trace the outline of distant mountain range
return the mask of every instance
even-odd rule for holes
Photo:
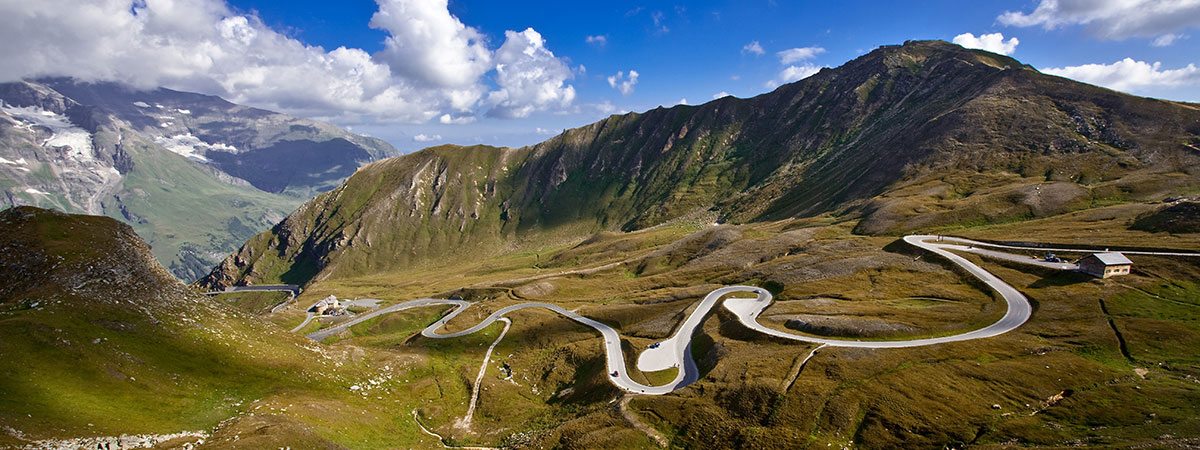
[[[55,78],[0,84],[0,206],[31,205],[115,217],[131,225],[154,247],[154,254],[178,277],[190,281],[206,273],[217,260],[254,234],[276,223],[296,206],[316,193],[333,188],[364,163],[399,154],[394,148],[381,140],[355,135],[332,125],[231,103],[217,97],[164,89],[140,90],[113,83],[84,83],[69,79]]]
[[[584,236],[597,231],[641,229],[681,218],[742,222],[822,215],[858,219],[857,234],[888,234],[1044,217],[1103,204],[1149,200],[1200,190],[1200,106],[1133,96],[1041,73],[1009,57],[937,41],[917,41],[878,49],[845,64],[748,100],[728,97],[697,106],[684,105],[610,117],[523,149],[441,146],[366,166],[337,188],[310,201],[269,231],[256,236],[200,282],[208,287],[282,281],[294,283],[392,270],[423,261],[507,251],[523,243]]]

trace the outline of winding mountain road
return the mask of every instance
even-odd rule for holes
[[[1094,253],[1114,251],[1129,255],[1164,256],[1187,257],[1200,257],[1200,252],[1178,252],[1156,251],[1128,250],[1111,250],[1107,248],[1101,249],[1073,248],[1063,248],[1032,246],[1026,246],[999,244],[984,242],[963,238],[946,236],[941,236],[942,242],[956,242],[976,247],[985,247],[1015,250],[1033,250],[1041,252],[1080,253]],[[926,238],[935,238],[931,236],[923,236]]]
[[[1010,285],[968,260],[951,252],[946,248],[966,250],[958,245],[936,242],[937,236],[921,235],[914,235],[903,238],[907,243],[936,254],[958,265],[999,293],[1007,305],[1006,313],[1001,319],[985,327],[956,335],[920,339],[893,341],[866,341],[843,339],[831,339],[790,333],[763,326],[756,319],[770,303],[769,298],[745,299],[729,299],[724,304],[725,308],[733,313],[744,326],[762,333],[782,338],[837,347],[872,348],[904,348],[940,344],[992,337],[1009,332],[1026,322],[1032,314],[1032,306],[1026,297]]]
[[[1032,306],[1026,297],[1016,289],[972,262],[949,250],[966,251],[979,246],[1011,249],[1048,251],[1069,251],[1043,248],[1008,246],[978,242],[967,239],[921,235],[911,235],[904,238],[907,243],[942,257],[959,266],[994,290],[1005,300],[1007,308],[1004,316],[988,326],[959,334],[930,338],[890,341],[866,341],[847,339],[835,339],[791,333],[764,326],[757,321],[758,316],[772,303],[772,296],[767,290],[752,286],[727,286],[712,291],[701,300],[672,336],[641,352],[636,363],[640,371],[656,371],[680,367],[675,379],[663,385],[651,386],[640,383],[629,377],[619,333],[607,324],[585,317],[555,304],[540,302],[530,302],[507,306],[499,309],[472,327],[452,333],[438,333],[440,329],[470,306],[469,301],[425,298],[400,303],[361,315],[335,326],[309,334],[309,338],[319,341],[353,326],[380,315],[416,308],[434,306],[451,306],[455,309],[421,331],[422,336],[436,339],[460,337],[480,331],[515,311],[532,308],[549,310],[600,332],[604,339],[607,372],[611,383],[623,390],[634,394],[661,395],[675,391],[697,380],[698,370],[691,354],[692,336],[721,299],[730,294],[741,293],[753,294],[755,298],[727,298],[722,304],[747,328],[775,337],[827,346],[880,349],[917,347],[993,337],[1009,332],[1025,323],[1032,315]],[[1196,253],[1150,252],[1125,252],[1133,254],[1146,254],[1170,256],[1200,256]],[[997,256],[987,252],[981,256]]]
[[[238,286],[229,286],[222,290],[206,292],[203,295],[215,295],[240,292],[287,292],[291,293],[293,298],[297,297],[301,293],[302,289],[299,285],[279,284],[275,285],[260,285]]]

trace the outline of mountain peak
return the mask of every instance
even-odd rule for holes
[[[909,40],[899,45],[884,45],[867,54],[896,55],[905,55],[913,57],[934,58],[963,57],[970,56],[977,58],[982,57],[988,58],[993,61],[999,61],[1006,65],[1013,67],[1021,67],[1026,66],[1014,58],[980,49],[965,48],[960,45],[942,40]]]
[[[280,280],[301,285],[317,276],[351,276],[503,246],[535,236],[579,235],[604,230],[638,230],[684,217],[711,216],[719,221],[745,222],[813,216],[828,213],[860,218],[857,233],[884,234],[982,220],[1048,216],[1070,210],[1113,192],[1142,199],[1162,195],[1147,181],[1187,169],[1200,161],[1178,142],[1200,142],[1188,125],[1198,123],[1200,112],[1177,104],[1135,97],[1040,73],[1009,57],[940,41],[911,41],[878,49],[852,61],[756,97],[612,116],[565,132],[536,145],[504,152],[449,152],[436,148],[378,163],[353,175],[342,187],[309,203],[274,229],[251,240],[203,281],[209,286]],[[974,177],[978,173],[1009,174],[1052,185],[1053,198],[1013,188],[1011,179]]]
[[[986,75],[1005,70],[1032,68],[1011,57],[982,50],[965,48],[959,45],[940,40],[910,40],[903,44],[882,46],[835,69],[825,68],[811,78],[838,76],[858,77],[876,75],[893,77],[911,75],[929,76],[940,74],[952,75],[957,77]]]

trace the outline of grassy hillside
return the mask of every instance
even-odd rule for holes
[[[822,349],[803,368],[796,365],[814,347],[750,333],[722,310],[708,317],[695,340],[702,380],[670,396],[632,398],[630,412],[666,437],[673,448],[766,448],[1002,446],[1185,444],[1200,431],[1200,391],[1194,382],[1200,363],[1190,348],[1200,334],[1199,290],[1200,260],[1136,257],[1134,275],[1106,280],[975,260],[1034,299],[1036,311],[1030,322],[1010,334],[979,341],[901,350]],[[776,303],[763,313],[761,323],[784,330],[796,318],[823,325],[802,332],[867,339],[893,339],[943,335],[980,327],[1001,317],[1004,303],[954,271],[897,243],[894,237],[853,235],[857,222],[824,217],[718,226],[694,221],[627,233],[605,232],[571,243],[499,256],[415,264],[393,271],[315,281],[297,303],[302,304],[326,296],[379,298],[387,302],[456,295],[478,302],[447,326],[461,330],[506,305],[528,301],[550,301],[616,327],[634,353],[669,335],[695,302],[715,286],[752,283],[777,291]],[[333,348],[371,348],[395,353],[428,352],[431,365],[450,369],[457,400],[421,407],[423,424],[459,443],[483,445],[518,443],[533,448],[652,447],[648,437],[628,423],[617,409],[618,393],[604,381],[602,353],[596,333],[540,310],[512,313],[513,327],[499,345],[485,377],[473,429],[457,429],[481,356],[500,325],[462,342],[425,339],[416,334],[442,312],[433,307],[381,317],[355,327],[333,340]],[[1131,223],[1156,205],[1113,205],[1038,220],[956,228],[958,235],[997,240],[1041,240],[1073,244],[1200,248],[1200,234],[1161,235],[1129,229]],[[630,365],[634,379],[660,379],[671,374],[639,373]],[[461,346],[477,349],[473,357],[462,353]],[[512,368],[509,380],[500,365]]]
[[[105,205],[104,214],[131,223],[137,233],[152,245],[155,256],[166,264],[173,273],[186,280],[196,279],[211,268],[211,261],[218,259],[224,249],[234,247],[277,222],[300,203],[299,199],[260,191],[248,186],[232,184],[221,180],[213,172],[188,161],[184,157],[131,138],[125,144],[125,148],[136,162],[123,180],[121,192]]]
[[[439,446],[417,423],[444,437],[447,444],[544,448],[649,448],[655,444],[629,417],[665,437],[673,448],[781,448],[953,446],[1187,445],[1200,431],[1199,361],[1192,350],[1199,340],[1200,261],[1134,256],[1134,275],[1105,280],[977,261],[1035,300],[1034,318],[1012,333],[980,341],[901,350],[822,349],[802,367],[799,363],[813,347],[752,334],[721,310],[706,318],[692,348],[702,369],[700,381],[668,396],[632,398],[622,412],[620,395],[605,379],[601,341],[594,331],[542,310],[511,313],[513,324],[488,363],[471,429],[456,426],[465,413],[484,352],[498,335],[500,324],[468,337],[444,340],[422,338],[418,331],[444,314],[445,307],[415,309],[366,321],[320,345],[285,332],[302,320],[302,308],[325,295],[393,301],[457,295],[476,302],[446,327],[463,330],[504,305],[528,301],[550,301],[618,328],[631,355],[668,335],[695,303],[712,288],[727,284],[755,284],[776,291],[776,302],[760,318],[765,325],[787,330],[796,319],[823,325],[803,332],[870,339],[935,336],[976,328],[1002,315],[1002,302],[955,271],[896,242],[895,237],[855,235],[856,221],[831,216],[731,225],[692,220],[631,232],[604,232],[570,242],[532,244],[525,250],[451,260],[414,262],[402,268],[354,277],[328,277],[312,283],[293,306],[262,321],[238,311],[262,298],[210,299],[195,297],[152,261],[131,230],[107,218],[79,217],[21,208],[0,213],[0,251],[23,257],[0,260],[0,348],[8,361],[0,364],[0,446],[51,438],[190,431],[208,432],[207,448],[427,448]],[[1200,234],[1156,234],[1129,228],[1156,204],[1123,204],[1088,209],[1045,219],[958,228],[955,233],[993,240],[1042,240],[1071,244],[1200,248]],[[662,380],[672,373],[640,373],[630,364],[635,380]],[[308,332],[337,322],[333,318],[309,326]]]
[[[106,217],[76,216],[19,206],[0,213],[0,287],[0,435],[0,447],[57,445],[44,440],[141,434],[204,433],[211,448],[378,448],[423,447],[432,443],[413,426],[394,427],[418,402],[401,380],[413,378],[419,357],[322,348],[224,304],[195,294],[155,262],[147,247],[129,227]],[[349,387],[370,385],[371,396]]]
[[[413,263],[508,252],[532,242],[559,242],[604,230],[635,230],[683,218],[703,217],[739,223],[832,213],[845,217],[861,217],[856,234],[885,235],[1041,218],[1098,206],[1200,194],[1200,156],[1188,144],[1200,138],[1200,111],[1177,103],[1141,98],[1042,74],[1007,57],[931,40],[881,48],[839,67],[750,99],[723,98],[700,106],[679,106],[610,117],[524,149],[440,146],[363,168],[341,187],[310,202],[272,230],[255,237],[202,281],[205,286],[282,281],[303,284],[317,277],[350,277],[404,267]]]
[[[212,295],[209,298],[221,303],[225,304],[234,309],[251,314],[256,314],[260,315],[269,313],[273,308],[290,300],[292,295],[288,292],[270,291],[261,292],[255,291],[244,291],[240,292],[225,293]]]

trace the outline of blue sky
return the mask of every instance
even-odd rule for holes
[[[904,2],[863,0],[839,2],[733,1],[650,2],[451,1],[449,11],[467,25],[476,27],[493,40],[500,40],[505,30],[537,29],[546,39],[549,50],[588,70],[571,81],[578,93],[577,103],[611,102],[618,110],[640,111],[685,100],[696,105],[723,91],[743,98],[771,90],[764,84],[782,69],[775,52],[795,47],[820,47],[826,50],[811,61],[820,66],[837,66],[879,46],[900,43],[909,39],[952,39],[961,33],[985,34],[999,32],[1020,42],[1013,56],[1038,68],[1114,62],[1129,57],[1174,68],[1197,62],[1199,40],[1184,39],[1168,47],[1153,47],[1151,37],[1099,38],[1082,26],[1064,26],[1050,31],[1040,27],[1016,27],[999,24],[997,17],[1007,11],[1034,11],[1037,1],[986,2],[936,1]],[[386,33],[366,27],[377,8],[373,0],[342,1],[336,5],[320,1],[281,2],[266,0],[235,0],[230,3],[245,11],[255,11],[266,23],[311,44],[327,47],[352,46],[374,52],[381,49]],[[535,129],[554,130],[586,124],[604,115],[599,113],[562,115],[543,113],[524,120],[491,119],[465,126],[403,125],[407,135],[438,135],[449,141],[521,145],[543,140]],[[633,69],[641,75],[631,95],[624,96],[608,85],[605,77]],[[1200,89],[1192,86],[1178,89],[1152,89],[1141,92],[1200,102]],[[743,53],[743,46],[757,40],[765,54]],[[393,137],[394,144],[412,148],[424,145]],[[588,36],[604,36],[604,44],[585,42]],[[371,127],[359,127],[384,137],[387,131]]]
[[[222,95],[239,102],[327,120],[385,139],[406,151],[440,143],[512,145],[533,144],[562,129],[587,124],[612,113],[710,101],[720,91],[744,98],[770,91],[776,84],[802,77],[818,67],[835,67],[877,47],[913,39],[953,40],[967,32],[974,38],[990,35],[991,50],[1010,52],[1011,56],[1046,71],[1142,95],[1200,102],[1200,0],[1161,2],[1147,0],[894,1],[793,2],[778,0],[663,2],[581,2],[452,0],[345,0],[338,2],[310,0],[173,0],[196,8],[186,11],[166,0],[149,0],[131,19],[147,23],[146,30],[171,29],[154,25],[177,14],[180,21],[212,22],[218,33],[171,36],[181,44],[170,48],[148,48],[146,52],[177,52],[188,45],[222,48],[205,64],[186,61],[154,77],[113,68],[111,78],[142,84],[158,84]],[[451,34],[446,40],[411,31],[429,25],[432,34]],[[392,20],[373,22],[374,15],[389,7]],[[779,52],[801,48],[785,64]],[[323,89],[351,77],[356,81],[336,89]],[[135,34],[132,46],[156,39]],[[508,66],[509,80],[501,80],[497,66]],[[36,75],[55,71],[50,65],[32,71]],[[309,67],[299,60],[319,60],[319,67]],[[247,65],[267,68],[255,73]],[[639,74],[631,85],[630,70]],[[341,46],[353,52],[334,52]]]

